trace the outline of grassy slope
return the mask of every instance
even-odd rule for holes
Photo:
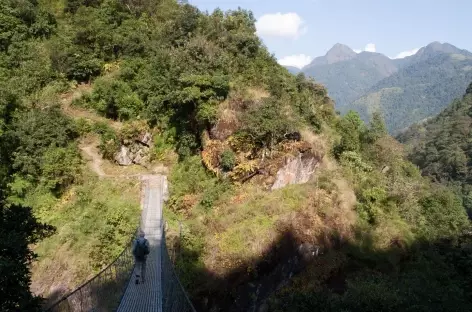
[[[32,267],[33,279],[32,290],[37,294],[47,296],[54,291],[64,292],[74,288],[97,272],[102,266],[106,265],[121,252],[135,230],[138,224],[140,212],[139,200],[140,182],[136,179],[113,179],[101,180],[96,177],[95,173],[87,172],[81,177],[81,182],[73,187],[59,199],[49,198],[32,198],[32,204],[41,220],[56,227],[57,231],[53,236],[42,241],[33,248],[39,257]]]

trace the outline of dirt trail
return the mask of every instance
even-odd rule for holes
[[[130,168],[120,166],[103,160],[102,156],[101,156],[97,147],[97,142],[93,140],[94,141],[88,142],[83,142],[79,145],[79,149],[81,150],[83,158],[87,161],[89,168],[101,178],[138,178],[145,177],[151,175],[159,174],[168,175],[168,168],[161,164],[156,164],[149,168],[141,166],[143,172],[129,173],[113,173],[111,174],[106,172],[106,168],[116,171],[121,172],[125,171]],[[109,163],[106,166],[105,163]]]
[[[61,95],[61,108],[64,113],[70,117],[75,119],[82,118],[97,122],[104,122],[116,130],[120,130],[122,127],[122,122],[111,120],[98,115],[94,112],[83,108],[77,107],[72,105],[72,102],[86,94],[91,92],[92,88],[91,84],[79,84],[75,89]],[[92,140],[92,142],[83,142],[79,147],[83,156],[88,162],[90,169],[101,178],[136,178],[151,174],[162,173],[167,173],[167,168],[161,165],[159,165],[151,169],[146,168],[146,172],[140,173],[116,174],[107,174],[103,168],[104,163],[103,159],[98,150],[96,140]],[[116,165],[113,167],[122,169],[120,166]]]
[[[92,170],[100,177],[106,177],[110,176],[106,174],[101,167],[103,162],[102,158],[98,153],[96,147],[92,144],[89,145],[81,146],[80,148],[84,153],[87,157],[83,157],[85,158],[89,161],[89,165]]]
[[[84,144],[79,147],[82,152],[84,159],[86,159],[91,170],[95,173],[101,178],[138,178],[154,174],[163,174],[167,173],[167,168],[161,165],[158,165],[150,169],[146,168],[145,172],[136,173],[114,174],[109,174],[104,171],[103,166],[104,161],[102,157],[99,153],[96,144],[92,143]],[[115,165],[116,168],[124,169],[125,168]]]
[[[73,100],[77,99],[83,96],[83,95],[91,92],[92,88],[90,84],[80,84],[73,90],[68,92],[61,95],[61,107],[64,113],[69,116],[75,119],[82,118],[88,119],[97,122],[104,122],[106,123],[116,130],[121,129],[122,123],[118,121],[111,120],[104,117],[98,115],[94,112],[83,108],[77,107],[72,105]]]

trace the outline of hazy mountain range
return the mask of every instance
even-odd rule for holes
[[[339,43],[333,46],[324,56],[318,57],[302,69],[287,67],[290,72],[296,74],[301,71],[306,75],[310,76],[327,87],[329,94],[336,102],[336,109],[343,113],[351,109],[358,111],[363,119],[367,122],[373,110],[379,110],[383,113],[389,131],[395,133],[413,123],[437,114],[449,104],[453,99],[461,96],[472,79],[472,53],[447,43],[434,42],[422,48],[414,55],[400,59],[392,59],[380,53],[368,52],[357,53],[347,46]]]

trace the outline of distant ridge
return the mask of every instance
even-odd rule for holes
[[[378,110],[382,111],[389,131],[393,133],[414,123],[439,113],[452,99],[460,96],[464,89],[472,80],[472,53],[464,49],[460,49],[449,43],[442,43],[435,41],[418,50],[414,55],[398,59],[392,59],[380,53],[368,52],[355,53],[349,46],[339,43],[335,44],[325,55],[315,58],[312,62],[301,69],[288,68],[290,72],[295,74],[302,72],[327,87],[329,95],[335,100],[337,110],[344,114],[351,109],[358,111],[364,120],[368,121],[373,111]]]

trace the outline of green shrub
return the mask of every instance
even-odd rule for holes
[[[159,134],[154,135],[153,139],[153,143],[152,158],[162,161],[167,153],[175,148],[175,128],[171,128]]]
[[[100,140],[99,149],[102,154],[103,158],[108,159],[113,159],[114,155],[119,149],[120,145],[120,141],[116,133],[110,126],[103,122],[96,122],[93,127],[93,131],[100,135]]]
[[[93,123],[89,120],[85,118],[80,118],[75,121],[75,122],[77,129],[78,132],[81,136],[87,134],[91,133],[93,130]]]
[[[452,192],[446,189],[441,189],[438,187],[433,193],[420,199],[419,203],[422,209],[422,213],[425,219],[425,222],[422,228],[422,232],[430,239],[445,237],[458,234],[469,225],[468,217],[460,199]]]
[[[75,144],[71,144],[66,147],[49,147],[44,153],[41,160],[41,183],[48,189],[56,194],[60,193],[71,185],[79,174],[81,162],[77,147]]]
[[[134,93],[128,84],[120,80],[105,78],[98,78],[94,84],[94,87],[89,99],[89,103],[87,105],[96,110],[103,115],[109,118],[115,119],[126,120],[138,117],[144,108],[144,104],[138,96],[138,95]]]
[[[236,157],[234,152],[230,149],[227,149],[223,151],[220,157],[220,162],[221,166],[224,171],[231,171],[234,167],[236,164]]]
[[[200,202],[200,206],[204,208],[204,210],[208,210],[211,209],[221,196],[231,190],[231,184],[227,181],[215,181],[213,186],[212,186],[204,190],[203,196]]]
[[[264,99],[262,104],[247,111],[243,119],[244,126],[242,131],[248,134],[257,145],[271,149],[273,146],[284,138],[284,134],[290,131],[292,127],[289,119],[283,113],[283,103],[276,98],[270,97],[272,98]]]

